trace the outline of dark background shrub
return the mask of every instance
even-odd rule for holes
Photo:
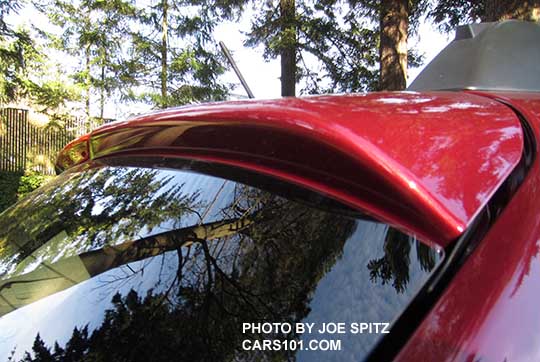
[[[33,171],[29,171],[25,173],[19,172],[8,172],[0,171],[0,213],[11,205],[49,180],[53,177],[45,175]]]

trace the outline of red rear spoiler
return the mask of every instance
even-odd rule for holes
[[[523,147],[523,135],[519,120],[510,109],[494,101],[470,94],[443,92],[422,93],[405,92],[347,96],[327,96],[261,101],[228,102],[167,110],[102,127],[66,146],[58,157],[57,168],[63,170],[90,160],[127,155],[150,155],[189,158],[236,166],[273,176],[329,195],[349,205],[441,246],[445,246],[460,235],[520,160]]]

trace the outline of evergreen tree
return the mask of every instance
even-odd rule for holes
[[[201,101],[223,100],[230,89],[219,80],[219,76],[224,73],[225,69],[216,44],[213,40],[212,33],[219,21],[225,17],[230,17],[233,13],[219,12],[206,1],[182,1],[160,0],[142,9],[139,9],[138,20],[138,31],[132,33],[131,59],[133,59],[132,67],[136,72],[136,78],[143,91],[132,91],[129,96],[134,100],[142,100],[162,108],[165,107]],[[223,4],[223,9],[227,8],[228,4]]]
[[[530,21],[540,21],[540,0],[530,0],[526,1],[520,0],[484,0],[485,4],[485,14],[483,18],[484,21],[496,21],[510,19],[516,19]]]
[[[423,57],[410,49],[408,42],[409,37],[417,31],[420,17],[428,10],[428,1],[424,0],[348,0],[349,4],[358,17],[367,17],[377,24],[373,31],[377,34],[378,61],[379,69],[377,90],[403,90],[406,86],[408,67],[420,66]]]
[[[295,26],[295,0],[280,0],[279,9],[280,7],[281,39],[280,51],[281,71],[281,96],[295,96],[296,74],[296,34],[297,32]]]
[[[380,38],[379,55],[380,74],[379,89],[384,90],[402,90],[406,88],[407,72],[407,44],[409,21],[409,0],[382,0],[380,8]]]
[[[423,59],[416,52],[407,50],[407,40],[410,33],[414,33],[418,26],[420,17],[427,9],[427,0],[387,0],[383,1],[365,0],[331,0],[317,1],[297,0],[295,1],[268,1],[261,4],[254,4],[257,14],[247,41],[248,46],[265,45],[265,58],[281,57],[281,65],[282,95],[290,95],[292,88],[290,83],[293,77],[298,81],[303,79],[306,85],[302,92],[313,93],[358,92],[378,89],[394,90],[405,89],[407,66],[418,66]],[[313,58],[319,69],[311,69],[308,65]],[[295,67],[290,65],[293,49],[296,57]],[[289,10],[283,12],[285,4]]]
[[[510,19],[516,19],[530,21],[540,21],[540,0],[534,0],[530,1],[516,0],[463,0],[458,2],[450,0],[438,0],[429,14],[435,23],[439,24],[442,31],[449,32],[454,31],[455,26],[479,21],[488,22]]]
[[[21,82],[20,75],[21,71],[24,67],[24,50],[31,42],[27,33],[14,30],[5,22],[5,18],[10,14],[15,13],[20,9],[20,4],[18,1],[0,0],[0,102],[8,102],[12,100],[16,97],[17,88],[21,86]]]
[[[126,35],[130,28],[130,21],[135,15],[135,9],[129,0],[116,0],[112,1],[94,0],[71,1],[61,0],[38,0],[36,4],[37,8],[47,15],[52,24],[61,28],[60,34],[41,31],[50,41],[50,45],[60,51],[64,51],[78,60],[78,65],[72,76],[76,83],[84,93],[85,112],[87,117],[91,117],[91,106],[93,94],[99,94],[99,114],[102,119],[105,105],[105,99],[117,90],[121,90],[134,83],[127,61],[124,56],[124,44],[126,40]]]
[[[334,0],[316,1],[299,0],[286,2],[269,1],[262,3],[254,2],[256,13],[246,44],[250,46],[264,45],[265,50],[264,55],[266,59],[281,57],[281,71],[282,95],[293,95],[292,79],[296,82],[303,80],[305,85],[300,93],[325,93],[365,91],[374,89],[377,72],[376,38],[374,33],[361,17],[357,17],[344,2]],[[292,61],[293,52],[295,61]]]
[[[24,362],[36,361],[43,362],[53,362],[55,361],[49,350],[46,346],[38,332],[33,344],[32,351],[33,356],[28,352],[25,353]]]
[[[63,361],[68,362],[83,361],[86,353],[89,346],[88,327],[86,326],[80,329],[76,328],[75,327],[72,335],[70,340],[67,342],[62,360]]]
[[[95,65],[97,75],[93,80],[92,86],[99,94],[99,117],[104,118],[105,100],[118,91],[122,97],[126,95],[125,89],[136,84],[135,78],[130,71],[129,66],[130,59],[126,53],[127,50],[124,44],[129,40],[128,35],[131,31],[132,23],[136,15],[136,9],[130,1],[122,0],[109,0],[107,1],[96,1],[90,4],[93,11],[97,12],[97,30],[95,41],[94,58],[92,63]]]
[[[76,98],[76,92],[63,82],[58,74],[54,72],[57,68],[52,64],[42,48],[32,37],[29,31],[24,29],[14,29],[6,23],[5,19],[8,15],[16,14],[21,8],[22,4],[18,1],[0,0],[0,102],[4,103],[15,102],[23,102],[41,106],[40,111],[54,110],[63,104],[68,100]]]

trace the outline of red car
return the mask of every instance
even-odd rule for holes
[[[0,215],[0,359],[12,361],[445,361],[531,361],[540,359],[540,171],[537,146],[540,134],[540,25],[510,21],[496,24],[477,24],[460,28],[455,39],[406,91],[219,103],[166,110],[103,127],[67,145],[57,159],[58,177]]]

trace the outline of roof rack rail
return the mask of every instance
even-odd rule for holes
[[[414,91],[468,89],[475,90],[540,91],[540,23],[513,20],[500,21],[502,22],[472,24],[461,26],[456,29],[456,38],[434,58],[418,76],[408,89]]]

